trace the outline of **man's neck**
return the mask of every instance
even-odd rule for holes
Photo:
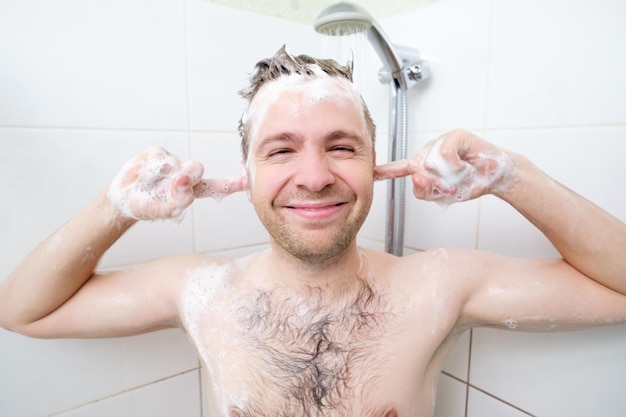
[[[365,278],[364,256],[354,240],[349,246],[334,256],[324,259],[313,261],[300,259],[287,252],[273,241],[268,265],[276,274],[276,280],[296,290],[302,289],[319,288],[323,289],[332,296],[339,296],[351,291],[360,280]]]

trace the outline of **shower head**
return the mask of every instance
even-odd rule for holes
[[[379,25],[367,11],[358,5],[350,2],[339,2],[328,7],[321,12],[314,23],[314,27],[317,32],[327,35],[336,36],[348,35],[365,31],[368,39],[377,53],[386,69],[391,73],[394,78],[400,77],[403,67],[403,61]]]
[[[340,2],[328,7],[321,12],[314,23],[314,27],[317,32],[327,35],[336,36],[348,35],[362,32],[370,28],[373,24],[374,20],[370,14],[364,9],[356,4],[344,2]]]
[[[384,69],[379,74],[381,82],[388,82],[392,77],[404,91],[428,75],[427,64],[422,69],[419,51],[414,48],[392,45],[382,29],[374,19],[365,9],[358,5],[347,1],[341,1],[328,7],[321,12],[314,23],[315,30],[323,35],[339,36],[348,35],[365,31],[367,37],[384,65]]]

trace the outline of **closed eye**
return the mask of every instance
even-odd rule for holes
[[[354,148],[347,146],[336,146],[331,149],[331,151],[345,152],[349,152],[353,153],[355,152]]]
[[[355,154],[356,152],[354,148],[350,146],[346,146],[340,145],[342,146],[335,146],[331,148],[330,149],[330,154],[337,158],[346,159],[352,158]]]
[[[285,148],[280,148],[282,149],[277,149],[272,151],[268,153],[269,158],[270,157],[278,155],[289,154],[287,153],[293,152],[289,149]]]

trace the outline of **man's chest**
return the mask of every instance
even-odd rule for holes
[[[403,335],[403,324],[384,298],[366,287],[361,292],[346,302],[331,306],[314,293],[310,299],[291,299],[287,293],[258,291],[251,292],[239,298],[226,309],[210,309],[199,317],[201,322],[193,339],[204,361],[210,383],[209,387],[220,414],[232,416],[365,416],[380,417],[397,415],[399,404],[415,401],[415,390],[405,388],[420,386],[419,373],[406,372],[408,368],[418,369],[415,350],[408,355]]]

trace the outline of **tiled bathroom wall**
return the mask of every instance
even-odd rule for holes
[[[0,0],[0,191],[0,280],[39,242],[95,198],[125,161],[149,145],[163,145],[184,159],[193,158],[204,162],[207,177],[241,174],[236,126],[243,104],[236,94],[256,60],[272,54],[285,42],[294,53],[324,54],[332,43],[307,24],[200,0],[116,0],[105,2],[23,0],[19,2]],[[621,1],[576,2],[561,0],[436,0],[391,16],[386,15],[379,21],[395,43],[418,47],[431,63],[433,77],[410,94],[410,153],[416,152],[426,141],[456,126],[470,129],[501,145],[526,154],[545,171],[626,221],[626,202],[621,193],[621,157],[626,149],[626,46],[626,30],[621,21],[626,9]],[[181,331],[171,330],[131,338],[96,340],[36,340],[0,331],[0,413],[1,417],[86,416],[178,417],[203,415],[200,371],[196,356]],[[482,329],[464,336],[448,361],[441,378],[436,417],[622,416],[626,401],[620,390],[626,381],[626,327],[615,327],[567,334],[533,335]],[[183,221],[138,224],[115,245],[102,261],[102,269],[122,267],[177,253],[200,251],[233,257],[266,247],[267,237],[245,196],[235,195],[218,202],[209,199],[196,202]],[[544,238],[507,205],[489,197],[442,210],[438,206],[408,199],[406,251],[453,245],[488,250],[515,256],[556,256]],[[379,127],[378,160],[386,159],[387,87],[377,82],[378,61],[365,44],[357,78]],[[382,246],[385,187],[378,183],[373,210],[359,238],[364,245]]]

